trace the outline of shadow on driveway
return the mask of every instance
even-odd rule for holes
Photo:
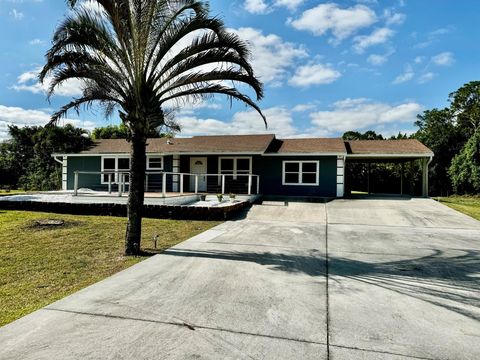
[[[328,271],[334,282],[343,277],[372,285],[439,306],[476,320],[480,320],[480,316],[468,308],[480,308],[480,282],[479,278],[480,268],[480,251],[474,250],[456,250],[462,255],[454,256],[445,256],[444,251],[432,249],[432,254],[426,256],[410,259],[373,263],[339,257],[328,257]],[[325,276],[326,270],[325,256],[318,251],[312,250],[310,256],[301,255],[230,251],[208,251],[184,249],[169,249],[162,254],[173,256],[205,258],[234,261],[253,262],[263,266],[268,266],[271,270],[305,274],[313,277],[320,276]]]

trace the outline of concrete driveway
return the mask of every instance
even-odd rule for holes
[[[268,202],[253,208],[243,220],[225,223],[180,245],[0,329],[0,359],[409,359],[480,359],[480,223],[430,200],[372,200],[339,200],[324,204]]]

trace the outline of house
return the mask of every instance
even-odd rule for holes
[[[345,189],[345,166],[351,162],[404,162],[421,160],[423,165],[423,194],[427,197],[428,181],[428,165],[433,156],[432,151],[416,140],[389,140],[345,141],[339,138],[278,139],[274,134],[258,135],[197,136],[190,138],[168,138],[149,139],[147,147],[147,167],[146,192],[174,192],[254,194],[300,196],[343,197]],[[73,154],[54,154],[55,159],[63,165],[62,190],[85,188],[101,191],[117,191],[128,186],[128,177],[130,144],[124,140],[97,140],[92,147],[85,151]]]

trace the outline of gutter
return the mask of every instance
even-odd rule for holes
[[[54,154],[50,155],[53,157],[55,161],[63,166],[63,160],[60,160],[58,157],[59,155]]]

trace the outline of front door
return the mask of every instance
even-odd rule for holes
[[[203,174],[200,176],[198,176],[198,192],[207,192],[207,175],[206,177],[207,171],[207,157],[190,157],[190,174]],[[195,182],[196,176],[190,176],[190,188],[193,192],[195,189]]]

